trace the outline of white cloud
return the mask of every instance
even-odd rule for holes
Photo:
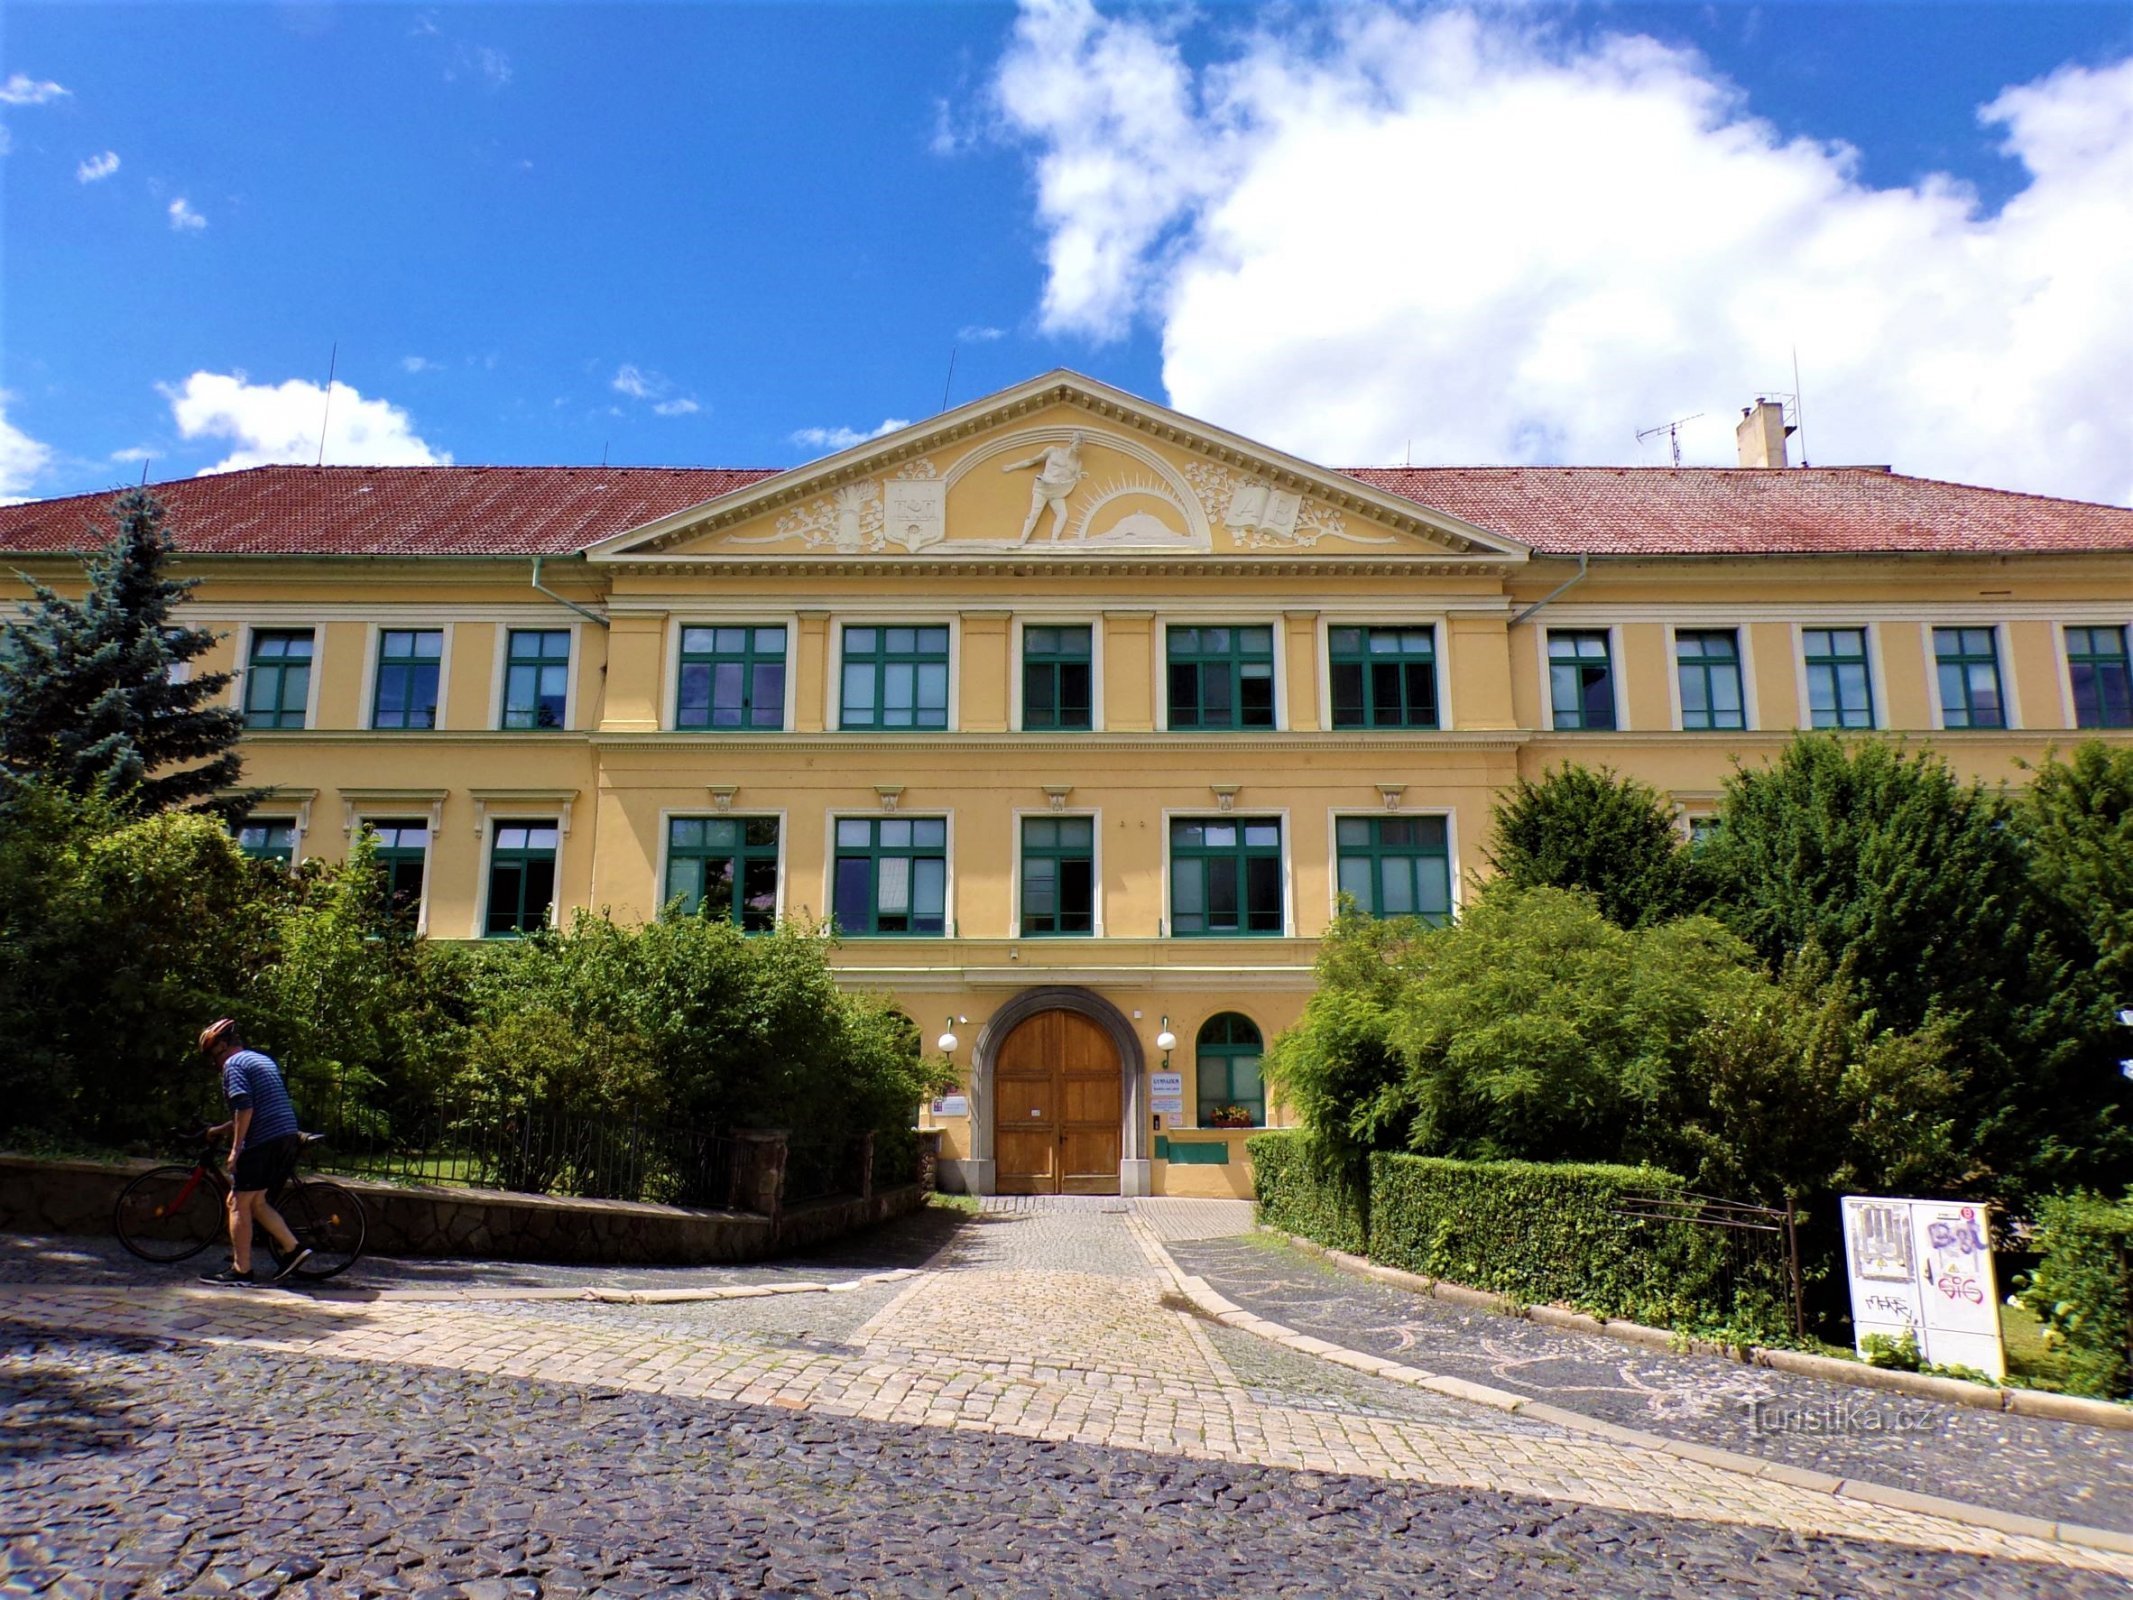
[[[182,438],[230,440],[237,448],[202,474],[280,463],[310,464],[318,459],[322,420],[326,426],[325,463],[333,465],[449,465],[452,458],[417,436],[407,412],[381,399],[366,399],[346,383],[333,383],[329,415],[326,390],[316,383],[293,379],[278,385],[252,385],[242,373],[218,374],[198,370],[181,385],[162,387]]]
[[[111,452],[109,459],[118,463],[140,464],[157,458],[160,452],[148,447],[128,447]]]
[[[692,398],[684,397],[676,398],[655,403],[652,408],[655,414],[664,417],[688,415],[697,413],[701,408],[699,402]]]
[[[463,75],[480,78],[492,90],[502,89],[512,81],[513,71],[509,57],[504,51],[488,46],[460,45],[445,73],[446,81],[455,81]]]
[[[114,151],[107,151],[84,159],[78,164],[76,174],[78,181],[84,184],[98,182],[114,174],[120,167],[120,158]]]
[[[0,504],[19,503],[53,460],[52,448],[31,437],[13,424],[5,413],[13,397],[5,391],[0,391]]]
[[[611,381],[611,389],[635,400],[652,402],[651,409],[657,416],[670,417],[694,414],[702,409],[695,397],[674,394],[674,383],[662,374],[624,362]]]
[[[204,230],[207,226],[207,219],[191,207],[187,199],[181,196],[170,202],[167,211],[171,228],[180,232]]]
[[[992,91],[1007,129],[1031,143],[1048,270],[1040,320],[1051,333],[1114,339],[1144,316],[1161,326],[1165,388],[1178,407],[1328,462],[1455,461],[1636,461],[1635,430],[1700,410],[1682,437],[1687,460],[1728,465],[1738,406],[1788,383],[1797,346],[1813,460],[1893,462],[1900,470],[2115,501],[2133,498],[2133,299],[2123,289],[2133,245],[2133,62],[2065,70],[2003,93],[1978,115],[2029,180],[1996,216],[1945,176],[1885,189],[1860,182],[1856,154],[1842,145],[1781,137],[1699,55],[1633,34],[1574,40],[1528,13],[1306,9],[1241,37],[1222,62],[1194,69],[1160,20],[1103,18],[1086,0],[1027,0]]]
[[[400,364],[404,372],[416,375],[444,370],[443,365],[418,355],[410,355],[402,358]]]
[[[790,435],[792,442],[799,445],[833,452],[847,449],[871,439],[878,438],[909,426],[909,419],[888,418],[871,430],[863,432],[840,426],[832,428],[812,427],[800,429]]]
[[[1006,330],[998,327],[986,325],[967,325],[958,330],[957,339],[963,343],[986,343],[996,341],[1006,336]]]
[[[24,73],[15,72],[0,84],[0,104],[23,106],[43,105],[71,95],[71,91],[56,82],[34,80]]]

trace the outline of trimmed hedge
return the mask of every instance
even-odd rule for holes
[[[2133,1251],[2133,1201],[2109,1201],[2087,1196],[2061,1196],[2039,1202],[2036,1246],[2042,1257],[2021,1297],[2064,1341],[2069,1391],[2113,1400],[2133,1396],[2133,1362],[2129,1362],[2128,1341],[2133,1335],[2133,1271],[2129,1271],[2129,1251]]]
[[[1250,1140],[1260,1220],[1268,1225],[1405,1271],[1503,1295],[1520,1304],[1566,1304],[1589,1313],[1667,1327],[1777,1338],[1791,1333],[1782,1282],[1730,1255],[1742,1242],[1729,1231],[1626,1219],[1615,1213],[1627,1195],[1680,1195],[1684,1180],[1661,1169],[1607,1165],[1461,1161],[1381,1152],[1370,1156],[1367,1183],[1356,1193],[1311,1163],[1301,1139],[1285,1133]]]
[[[1361,1183],[1342,1183],[1338,1175],[1315,1165],[1304,1139],[1297,1132],[1267,1132],[1248,1139],[1246,1148],[1253,1167],[1257,1219],[1263,1224],[1351,1254],[1365,1254],[1368,1241],[1367,1196]]]

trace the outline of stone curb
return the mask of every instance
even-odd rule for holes
[[[843,1293],[914,1277],[918,1269],[900,1268],[833,1283],[789,1282],[770,1285],[731,1285],[700,1289],[656,1288],[503,1286],[454,1289],[356,1289],[327,1286],[308,1290],[298,1285],[261,1282],[253,1291],[272,1289],[324,1302],[351,1305],[382,1303],[445,1304],[520,1302],[588,1302],[635,1305],[681,1304],[726,1301],[805,1293]],[[97,1284],[83,1285],[27,1282],[0,1284],[0,1304],[17,1295],[57,1296],[138,1300],[144,1286]],[[209,1286],[176,1283],[151,1287],[188,1296],[224,1297],[230,1291]]]
[[[1946,1377],[1881,1368],[1839,1358],[1761,1346],[1739,1347],[1553,1306],[1520,1306],[1502,1296],[1396,1269],[1263,1225],[1258,1230],[1349,1272],[1452,1303],[1524,1318],[1542,1325],[1605,1337],[1650,1348],[1717,1356],[1788,1373],[1854,1386],[1904,1393],[1960,1406],[2133,1432],[2133,1407],[2104,1400],[2011,1387],[2003,1388]]]
[[[1714,1468],[1810,1491],[1990,1529],[2004,1534],[2122,1554],[2133,1554],[2133,1534],[2037,1517],[1813,1471],[1608,1422],[1508,1391],[1395,1363],[1337,1346],[1251,1314],[1216,1314],[1210,1302],[1231,1306],[1200,1279],[1187,1277],[1150,1229],[1145,1237],[1181,1294],[1208,1317],[1288,1347],[1450,1397]],[[1453,1301],[1503,1311],[1501,1297],[1400,1272],[1270,1229],[1263,1229],[1352,1270]],[[1620,1325],[1556,1308],[1529,1308],[1555,1311],[1572,1325],[1610,1334]],[[1671,1348],[1674,1336],[1629,1324],[1642,1336],[1630,1342],[1649,1343],[1652,1335]],[[1849,1373],[1853,1364],[1826,1358],[1811,1358]]]

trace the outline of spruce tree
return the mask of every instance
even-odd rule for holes
[[[231,682],[230,674],[181,671],[213,647],[213,633],[174,622],[174,610],[200,580],[173,578],[166,570],[174,551],[161,504],[144,488],[123,493],[112,505],[113,535],[87,562],[88,590],[80,601],[69,600],[31,579],[35,599],[26,616],[0,634],[0,769],[15,777],[37,779],[76,794],[106,793],[127,813],[153,814],[181,806],[228,811],[241,810],[241,799],[203,805],[232,790],[240,778],[242,716],[217,702]]]

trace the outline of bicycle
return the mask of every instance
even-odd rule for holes
[[[121,1191],[113,1210],[114,1230],[123,1247],[141,1259],[162,1264],[185,1261],[227,1235],[226,1216],[229,1183],[218,1163],[219,1140],[189,1133],[201,1146],[192,1164],[159,1166],[135,1178]],[[279,1212],[299,1242],[314,1253],[293,1275],[302,1280],[323,1281],[344,1272],[360,1258],[368,1229],[361,1202],[353,1192],[328,1179],[300,1177],[293,1173],[269,1193],[269,1203]],[[278,1262],[282,1256],[261,1229],[256,1236]],[[303,1133],[301,1149],[307,1150],[325,1136]]]

